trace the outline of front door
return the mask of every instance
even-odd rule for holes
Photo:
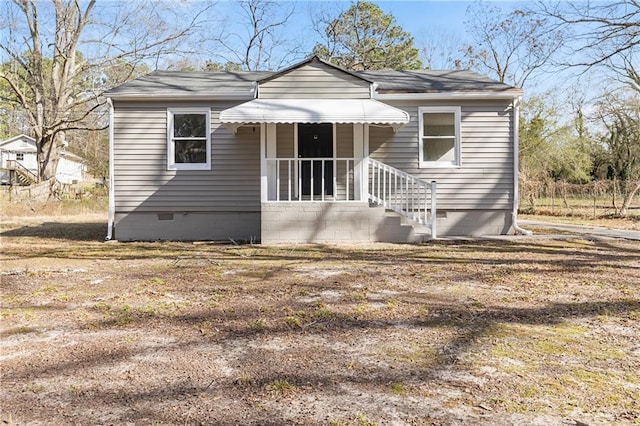
[[[333,157],[333,126],[331,123],[311,124],[301,124],[298,125],[298,158],[312,158],[316,160],[301,161],[301,167],[302,195],[311,195],[312,181],[313,176],[313,196],[320,196],[324,193],[325,197],[333,195]],[[316,159],[320,158],[328,158],[324,161]],[[323,170],[324,172],[324,187],[323,184]]]

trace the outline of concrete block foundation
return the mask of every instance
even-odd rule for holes
[[[133,212],[131,213],[117,213],[115,217],[115,229],[114,238],[120,241],[153,241],[162,240],[185,241],[227,241],[231,238],[237,241],[258,241],[260,237],[260,212]]]

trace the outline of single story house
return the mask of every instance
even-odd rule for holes
[[[518,104],[523,91],[469,71],[346,71],[314,56],[278,72],[187,72],[157,71],[107,91],[110,108],[110,196],[108,240],[248,240],[264,242],[421,241],[440,236],[472,236],[506,234],[517,231],[517,199]]]
[[[37,149],[35,139],[27,135],[21,134],[0,142],[0,181],[4,184],[16,183],[28,185],[36,182],[38,170],[37,163]],[[82,159],[78,156],[67,151],[63,151],[59,160],[56,172],[56,178],[59,182],[69,184],[85,181],[87,168]]]

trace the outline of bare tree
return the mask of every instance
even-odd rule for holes
[[[552,56],[563,42],[561,31],[549,31],[543,18],[531,12],[517,9],[505,14],[500,7],[481,2],[471,4],[467,10],[468,19],[465,23],[475,43],[464,47],[464,53],[471,67],[495,75],[499,81],[509,83],[522,88],[532,74],[547,65]]]
[[[623,197],[622,207],[614,206],[620,215],[625,215],[635,195],[640,189],[640,98],[631,96],[623,97],[619,95],[607,94],[601,98],[597,115],[606,129],[606,133],[600,138],[604,149],[602,162],[609,170],[609,177],[620,182],[620,187]]]
[[[419,49],[420,58],[425,69],[441,70],[448,69],[462,69],[463,63],[460,51],[463,45],[462,41],[455,33],[444,28],[431,27],[418,33],[416,40],[416,44]]]
[[[144,0],[133,2],[104,2],[72,0],[13,0],[0,3],[1,26],[0,53],[0,81],[4,82],[6,90],[2,90],[2,99],[6,104],[20,107],[25,113],[27,122],[37,144],[38,176],[41,181],[51,179],[55,174],[61,150],[65,142],[65,133],[74,130],[93,130],[105,126],[98,118],[103,103],[102,92],[109,87],[130,79],[139,69],[139,64],[149,61],[157,61],[166,55],[180,51],[180,43],[196,31],[201,23],[202,10],[197,11],[187,7],[176,10],[167,3]]]
[[[640,65],[638,61],[640,57],[640,0],[618,0],[607,2],[593,2],[573,1],[552,3],[539,1],[535,12],[545,20],[550,31],[562,31],[565,35],[565,42],[556,58],[559,65],[570,68],[582,69],[583,73],[597,69],[597,74],[607,87],[607,91],[618,90],[623,92],[631,88],[636,94],[640,94]]]
[[[293,3],[284,5],[275,1],[265,0],[246,0],[238,3],[242,13],[242,20],[241,25],[245,32],[232,32],[228,34],[220,34],[219,43],[226,48],[227,53],[221,56],[228,64],[224,67],[229,68],[229,63],[234,63],[246,70],[276,69],[280,67],[288,58],[299,54],[294,44],[290,43],[283,31],[295,11]]]
[[[618,0],[606,2],[584,1],[558,2],[551,4],[547,2],[538,2],[538,13],[542,18],[547,20],[551,27],[567,33],[567,42],[565,48],[568,60],[563,63],[567,65],[576,65],[589,67],[601,64],[605,64],[622,59],[622,66],[636,54],[640,43],[640,0]]]

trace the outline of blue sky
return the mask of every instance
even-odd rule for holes
[[[467,1],[382,1],[377,3],[382,10],[393,15],[404,30],[416,35],[421,31],[430,27],[443,27],[464,37],[464,27],[465,13],[466,9],[471,2]]]

